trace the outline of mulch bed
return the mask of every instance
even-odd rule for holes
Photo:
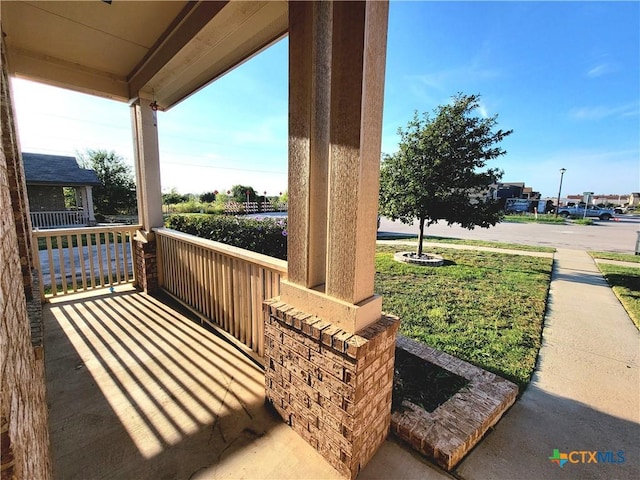
[[[396,349],[396,353],[393,394],[392,399],[392,410],[397,411],[402,410],[402,401],[406,399],[429,412],[433,411],[449,399],[462,388],[468,384],[468,380],[451,372],[401,349]]]

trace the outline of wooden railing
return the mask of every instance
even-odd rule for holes
[[[206,320],[228,333],[261,357],[264,351],[262,302],[266,299],[280,295],[280,278],[286,278],[287,262],[264,255],[168,229],[156,229],[159,279],[161,288]]]
[[[133,249],[133,236],[141,225],[126,225],[128,226],[92,227],[69,229],[51,229],[33,232],[33,243],[35,266],[39,275],[40,293],[43,300],[49,297],[121,284],[134,282]]]
[[[52,211],[30,212],[31,221],[33,228],[55,228],[88,225],[89,219],[88,213],[81,210],[72,210],[68,211]]]

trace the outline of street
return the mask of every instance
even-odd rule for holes
[[[455,225],[448,226],[442,221],[425,229],[425,235],[465,239],[470,239],[543,246],[624,253],[634,254],[637,237],[637,233],[640,229],[640,216],[621,215],[618,221],[603,221],[595,220],[592,226],[569,223],[562,225],[551,224],[517,223],[503,222],[487,229],[479,228],[468,230]],[[418,234],[419,225],[416,220],[413,225],[407,225],[400,222],[394,222],[382,217],[378,233],[405,233]]]

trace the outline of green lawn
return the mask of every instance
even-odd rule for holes
[[[621,266],[609,264],[599,263],[598,267],[620,300],[629,315],[637,327],[640,329],[640,268]]]
[[[640,263],[640,255],[617,253],[609,252],[589,251],[588,253],[594,258],[612,260],[623,261],[627,262]]]
[[[522,390],[528,383],[534,369],[539,348],[553,259],[485,252],[456,250],[439,248],[436,252],[448,259],[444,267],[428,268],[398,263],[393,260],[393,253],[407,247],[395,246],[379,246],[376,258],[376,292],[383,296],[383,310],[401,318],[401,333],[516,382]],[[427,247],[425,251],[436,251]]]
[[[522,214],[520,215],[512,214],[510,215],[505,215],[503,219],[504,222],[519,223],[534,223],[557,224],[565,224],[565,219],[562,217],[557,217],[552,214],[540,214],[536,217],[532,214]]]

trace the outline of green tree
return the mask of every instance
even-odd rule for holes
[[[502,170],[490,168],[483,170],[488,161],[503,155],[507,152],[496,145],[513,131],[494,130],[497,124],[497,115],[489,118],[482,118],[472,115],[479,105],[479,95],[469,95],[457,94],[449,104],[436,107],[433,119],[426,113],[419,117],[417,111],[405,129],[399,128],[398,132],[401,138],[398,151],[392,155],[384,155],[381,166],[380,185],[380,214],[409,224],[418,219],[420,225],[418,255],[422,255],[422,246],[425,227],[443,220],[449,225],[456,223],[471,230],[476,226],[487,228],[497,223],[501,217],[498,203],[484,194],[490,186],[501,178]]]
[[[164,205],[173,205],[188,201],[188,197],[179,193],[175,187],[168,192],[162,195]]]
[[[65,204],[65,208],[75,208],[77,203],[76,198],[76,189],[73,187],[63,187],[63,193]]]
[[[257,192],[253,188],[249,186],[239,185],[234,185],[231,190],[231,196],[234,201],[242,203],[247,201],[247,196],[249,197],[249,201],[252,202],[257,201]]]
[[[216,200],[217,191],[213,192],[206,192],[201,194],[200,197],[200,201],[206,203],[212,203]]]
[[[94,170],[102,185],[93,188],[93,198],[96,212],[102,214],[129,214],[136,209],[136,194],[134,177],[131,171],[131,167],[124,162],[123,158],[119,156],[113,151],[87,149],[84,153],[78,154],[81,167]]]

